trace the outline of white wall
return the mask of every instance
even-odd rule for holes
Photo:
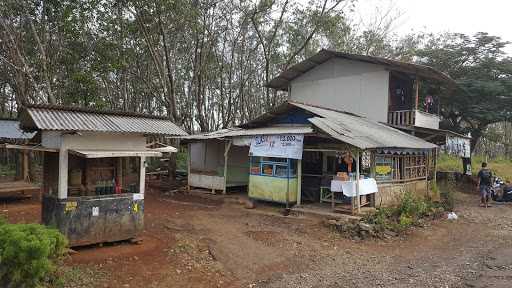
[[[214,171],[223,175],[224,163],[224,155],[225,145],[224,141],[216,140],[205,140],[207,141],[196,142],[190,144],[190,150],[189,154],[190,158],[190,165],[192,170],[207,171],[212,172]]]
[[[59,159],[58,198],[63,199],[67,198],[68,190],[68,149],[87,149],[110,150],[146,150],[146,137],[142,134],[105,133],[93,132],[82,132],[75,134],[70,134],[65,132],[51,131],[42,131],[42,147],[59,149]],[[141,157],[140,180],[139,178],[140,188],[140,193],[144,193],[145,177],[145,157]]]
[[[389,71],[385,70],[382,66],[361,62],[337,58],[333,58],[295,79],[291,83],[291,91],[290,96],[292,100],[308,104],[350,112],[367,117],[376,121],[387,122],[389,78]]]
[[[66,149],[87,149],[110,150],[146,150],[146,139],[143,134],[104,133],[92,132],[80,132],[80,134],[71,134],[63,132],[49,131],[42,131],[42,145],[47,148]]]

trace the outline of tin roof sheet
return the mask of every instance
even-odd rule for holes
[[[5,120],[0,120],[0,138],[7,139],[30,139],[36,134],[34,133],[30,133],[22,131],[20,127],[20,122],[16,120],[4,119]]]
[[[24,130],[32,131],[37,130],[87,131],[104,132],[137,133],[164,135],[188,135],[185,131],[169,120],[164,118],[155,116],[122,112],[104,111],[67,107],[39,105],[25,107],[20,116],[21,126]]]
[[[389,126],[352,113],[334,110],[292,101],[288,101],[278,107],[273,111],[262,115],[255,119],[242,125],[243,128],[251,128],[264,126],[275,117],[287,113],[293,109],[298,108],[308,112],[312,115],[308,120],[314,127],[336,139],[362,149],[385,148],[426,149],[431,149],[437,146],[422,139],[411,135]]]

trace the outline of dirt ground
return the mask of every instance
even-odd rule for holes
[[[142,244],[120,243],[76,249],[78,253],[70,255],[63,263],[75,273],[67,279],[67,287],[440,287],[512,287],[512,204],[496,205],[488,209],[477,207],[478,196],[458,193],[456,213],[461,217],[457,221],[440,220],[426,227],[415,229],[404,237],[387,240],[373,240],[355,241],[343,238],[323,225],[322,219],[303,216],[281,216],[279,206],[260,205],[255,209],[245,209],[236,196],[186,195],[162,196],[158,193],[148,192],[145,201],[145,227]],[[11,222],[40,222],[40,204],[35,200],[0,201],[0,213]]]

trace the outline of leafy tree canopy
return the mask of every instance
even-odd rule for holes
[[[506,120],[511,116],[512,106],[512,57],[506,57],[503,48],[510,43],[496,36],[492,36],[486,33],[478,33],[473,36],[453,33],[448,33],[440,35],[428,35],[425,46],[415,51],[420,63],[425,64],[446,72],[458,83],[456,88],[441,92],[441,114],[443,118],[442,127],[463,133],[471,132],[473,149],[485,128],[490,124]]]

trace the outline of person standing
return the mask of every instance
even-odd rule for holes
[[[491,191],[492,179],[492,174],[491,170],[487,167],[487,163],[483,162],[481,166],[482,166],[481,170],[478,173],[478,183],[477,187],[479,190],[481,198],[481,204],[479,204],[483,207],[490,207],[489,202],[490,195]]]

